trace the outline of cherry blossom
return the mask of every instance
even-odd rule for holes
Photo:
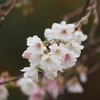
[[[17,86],[19,86],[22,92],[26,95],[30,95],[32,92],[34,88],[35,86],[36,88],[36,83],[34,82],[29,78],[22,78],[17,81]]]
[[[72,51],[66,50],[66,53],[63,59],[62,60],[63,68],[66,69],[74,66],[76,61],[77,61],[76,57],[77,59],[77,55]]]
[[[38,81],[38,69],[39,71],[38,66],[33,66],[29,67],[26,67],[20,71],[25,72],[24,75],[25,78],[29,77],[33,79],[31,80],[35,80]]]
[[[61,66],[61,61],[59,60],[57,56],[50,53],[46,54],[48,55],[43,55],[42,60],[41,58],[40,65],[41,65],[40,68],[47,71],[52,72],[57,72],[59,69],[60,64]]]
[[[60,59],[62,59],[65,54],[66,50],[67,49],[63,46],[65,45],[60,44],[59,46],[56,44],[52,44],[54,45],[49,46],[50,50],[51,53],[55,55],[58,55],[56,56]]]
[[[77,41],[80,45],[81,43],[81,42],[85,41],[87,39],[87,35],[84,35],[82,31],[77,31],[73,33],[73,37],[75,41]]]
[[[7,99],[8,94],[9,95],[8,91],[4,85],[0,85],[0,100],[4,100]]]
[[[65,21],[62,21],[60,24],[56,23],[53,24],[51,29],[46,29],[44,35],[45,33],[45,36],[48,40],[53,39],[57,39],[67,42],[65,41],[70,41],[68,40],[72,39],[73,34],[72,36],[72,34],[74,30],[75,25],[73,24],[67,24],[67,26]]]
[[[69,50],[74,51],[75,55],[76,53],[78,57],[80,56],[81,52],[81,51],[84,47],[83,46],[78,44],[78,43],[73,40],[71,40],[65,47]]]

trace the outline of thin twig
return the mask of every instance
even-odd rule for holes
[[[83,8],[76,21],[77,23],[79,21],[86,10],[89,4],[90,0],[87,0],[83,7]]]
[[[98,26],[99,17],[97,11],[97,0],[94,0],[94,6],[93,4],[94,13],[94,17],[95,15],[94,20],[94,21],[91,28],[89,33],[89,37],[88,42],[92,41],[93,40],[95,36],[94,36]]]
[[[12,0],[11,2],[8,2],[4,4],[0,5],[0,9],[3,9],[10,6],[12,4]]]
[[[9,13],[11,12],[18,0],[14,0],[11,5],[9,9],[4,13],[0,20],[0,25],[3,23]]]
[[[80,19],[76,24],[75,28],[77,28],[81,23],[89,18],[93,11],[93,7],[82,19],[81,17],[81,21]]]
[[[24,76],[22,75],[19,76],[13,79],[7,81],[1,82],[0,81],[0,85],[11,82],[16,81]]]

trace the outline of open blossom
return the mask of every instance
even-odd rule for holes
[[[27,100],[44,100],[45,94],[46,94],[43,88],[39,86],[36,86],[33,90],[29,96],[29,99]]]
[[[80,45],[81,43],[81,42],[85,41],[87,39],[87,35],[84,35],[82,31],[77,31],[73,33],[73,37],[75,41],[77,41]]]
[[[70,67],[73,67],[75,64],[76,60],[77,61],[76,57],[77,59],[77,55],[72,51],[66,50],[66,53],[63,59],[62,60],[63,68],[66,69]]]
[[[62,21],[61,24],[55,23],[53,24],[51,29],[53,30],[47,29],[45,32],[45,36],[48,40],[53,39],[57,39],[61,40],[65,42],[70,40],[71,38],[72,40],[72,35],[73,37],[72,33],[74,30],[75,25],[73,24],[67,24],[67,26],[65,21]],[[49,35],[48,36],[48,34],[49,34]],[[52,36],[51,37],[51,35],[52,35]]]
[[[33,66],[39,65],[40,61],[42,57],[42,54],[36,54],[35,51],[33,55],[32,53],[30,60],[29,58],[29,61],[32,65]]]
[[[34,56],[34,51],[35,53],[36,54],[42,54],[44,52],[42,51],[46,49],[46,48],[43,44],[40,38],[37,37],[39,36],[35,36],[27,38],[27,44],[29,47],[28,46],[27,51],[26,49],[22,55],[23,58],[27,58],[27,59],[31,58],[32,53]]]
[[[44,37],[46,37],[47,40],[50,40],[54,39],[54,35],[53,37],[54,34],[53,30],[48,28],[46,30],[45,28]]]
[[[0,85],[0,100],[4,100],[7,99],[8,94],[9,95],[8,91],[4,85]]]
[[[73,40],[72,40],[66,45],[64,46],[69,50],[74,51],[75,55],[76,53],[78,57],[80,56],[81,52],[81,51],[84,47],[80,45],[76,42]]]
[[[30,95],[32,92],[34,88],[35,86],[36,88],[36,83],[34,82],[29,78],[22,78],[17,81],[17,86],[19,86],[20,87],[22,92],[26,95]]]
[[[32,66],[31,64],[31,67],[26,67],[20,71],[25,72],[24,75],[25,78],[29,77],[33,79],[31,80],[35,80],[38,81],[38,68],[37,67],[39,66]]]
[[[40,68],[44,70],[46,70],[50,72],[57,72],[59,69],[60,64],[61,66],[61,62],[57,57],[57,56],[50,53],[46,54],[48,55],[43,55],[41,60],[40,63]]]
[[[56,44],[52,44],[54,45],[49,46],[50,50],[51,53],[55,55],[58,55],[56,56],[60,59],[62,59],[66,51],[65,47],[61,44],[59,46]]]

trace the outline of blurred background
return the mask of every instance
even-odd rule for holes
[[[10,75],[15,76],[22,74],[23,73],[19,71],[24,67],[30,66],[27,60],[22,58],[22,56],[21,56],[24,50],[27,48],[26,43],[26,38],[28,38],[30,36],[37,35],[44,40],[43,34],[45,29],[46,28],[50,28],[53,23],[56,22],[60,22],[60,19],[62,15],[65,15],[73,11],[78,8],[81,4],[85,2],[85,0],[33,0],[33,12],[28,14],[26,17],[22,12],[23,8],[15,8],[8,16],[5,21],[0,28],[0,72],[5,71],[9,71]],[[97,71],[89,76],[88,75],[88,79],[87,83],[83,84],[82,85],[84,89],[84,93],[80,94],[76,94],[68,93],[65,89],[65,94],[60,95],[57,100],[96,100],[100,100],[100,77],[99,79],[100,73],[100,69],[97,70]],[[19,89],[14,88],[10,88],[9,90],[10,94],[8,98],[8,100],[27,100],[27,97],[24,95],[22,93]],[[89,30],[91,22],[90,21],[89,25],[83,27],[83,30],[85,34],[87,34]],[[76,21],[76,19],[73,19],[69,21],[72,22]],[[99,35],[100,30],[98,28],[97,32]]]

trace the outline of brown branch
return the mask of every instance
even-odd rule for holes
[[[76,21],[77,23],[79,21],[87,8],[89,4],[90,0],[87,0],[83,7],[83,8]]]
[[[16,81],[24,76],[22,75],[19,76],[13,79],[7,81],[1,82],[0,81],[0,85],[7,83],[14,81]]]
[[[10,6],[12,4],[12,0],[11,2],[8,2],[4,4],[0,5],[0,9],[3,9]]]
[[[83,22],[89,18],[93,11],[93,7],[82,19],[81,17],[81,21],[80,19],[76,24],[75,28],[76,28]]]
[[[3,23],[9,13],[11,12],[18,0],[14,0],[11,5],[9,9],[4,13],[0,20],[0,25]]]
[[[94,0],[94,6],[93,4],[94,13],[94,17],[95,15],[94,20],[94,21],[91,28],[89,33],[89,37],[88,42],[92,41],[94,38],[95,33],[97,29],[98,25],[99,18],[97,10],[97,0]]]

